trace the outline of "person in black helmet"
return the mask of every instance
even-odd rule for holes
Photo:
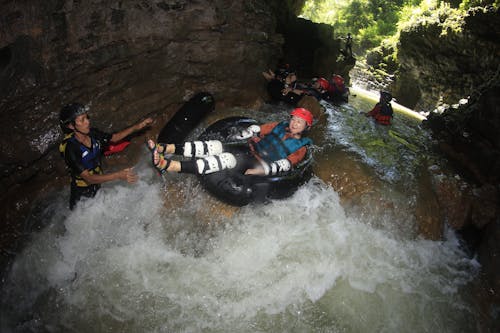
[[[88,108],[79,103],[72,103],[64,106],[60,112],[60,125],[65,136],[59,147],[61,153],[69,169],[71,178],[70,205],[70,209],[73,209],[78,201],[82,197],[94,197],[101,184],[109,181],[118,180],[123,180],[133,184],[137,181],[137,177],[132,168],[126,168],[116,172],[104,174],[101,168],[101,158],[104,151],[111,143],[118,142],[133,133],[142,129],[151,124],[153,120],[151,118],[147,118],[136,124],[121,131],[111,134],[90,127],[90,121],[88,115]]]
[[[377,123],[383,125],[391,125],[391,120],[393,117],[393,111],[391,103],[393,97],[390,93],[385,91],[380,91],[380,99],[378,103],[374,107],[371,111],[365,114],[368,117],[374,118]]]

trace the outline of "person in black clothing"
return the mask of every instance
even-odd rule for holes
[[[101,158],[104,151],[111,143],[119,142],[131,134],[142,129],[151,124],[153,120],[151,118],[147,118],[136,124],[121,131],[112,134],[103,132],[97,129],[90,127],[90,121],[88,115],[88,108],[79,103],[72,103],[63,107],[60,112],[60,124],[65,136],[59,147],[62,155],[65,160],[71,176],[70,209],[73,209],[78,201],[82,197],[94,197],[99,188],[102,183],[115,180],[123,180],[134,184],[138,178],[132,168],[126,168],[119,171],[105,174],[102,170],[101,165]]]
[[[340,51],[345,58],[351,58],[353,57],[352,48],[352,43],[353,39],[350,33],[349,32],[345,38],[345,49]]]

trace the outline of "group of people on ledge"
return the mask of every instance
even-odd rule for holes
[[[171,172],[193,173],[202,175],[229,169],[233,169],[246,175],[274,175],[291,170],[293,166],[302,161],[307,152],[307,147],[313,143],[310,139],[302,136],[313,126],[313,114],[305,108],[295,108],[290,114],[290,118],[283,121],[251,126],[236,135],[235,139],[247,141],[249,150],[244,154],[234,155],[225,151],[224,143],[216,140],[187,142],[183,144],[155,143],[152,139],[147,142],[152,154],[153,164],[160,173]],[[120,142],[128,136],[147,127],[153,122],[152,118],[147,118],[121,131],[114,133],[106,133],[91,126],[87,107],[78,103],[71,103],[63,107],[60,112],[60,126],[65,136],[59,147],[70,173],[70,209],[73,209],[79,200],[84,197],[94,197],[102,183],[118,180],[134,183],[139,179],[131,167],[115,172],[103,173],[101,159],[110,146]],[[191,159],[179,161],[171,159],[170,154],[177,154]]]
[[[276,101],[281,101],[296,106],[303,96],[312,96],[319,100],[327,100],[335,104],[348,102],[349,90],[345,85],[344,79],[339,75],[333,73],[329,81],[322,77],[312,79],[311,83],[298,83],[296,72],[285,65],[274,71],[269,70],[262,73],[264,77],[268,82],[268,92],[271,98]],[[391,104],[393,97],[389,92],[381,91],[379,101],[370,112],[364,113],[368,117],[372,117],[378,123],[382,125],[390,125],[393,114],[393,110]]]
[[[346,86],[344,78],[337,74],[333,74],[328,81],[325,77],[313,78],[309,83],[302,83],[298,81],[297,73],[286,65],[273,71],[270,69],[262,73],[264,77],[268,82],[267,89],[269,94],[274,101],[281,101],[296,106],[302,97],[307,95],[312,96],[319,100],[326,100],[335,104],[348,102],[349,90]]]

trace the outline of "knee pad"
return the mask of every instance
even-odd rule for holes
[[[282,172],[286,172],[290,170],[292,166],[289,160],[287,159],[281,159],[276,161],[269,164],[265,162],[261,163],[262,166],[266,175],[275,175]]]
[[[184,145],[184,157],[202,157],[216,155],[223,153],[223,147],[221,142],[217,140],[211,140],[209,141],[202,141],[186,142]]]
[[[221,171],[227,169],[231,169],[235,167],[237,163],[236,159],[234,155],[230,153],[221,153],[223,154],[213,156],[209,156],[198,160],[196,162],[198,169],[198,174],[209,174],[215,172]]]

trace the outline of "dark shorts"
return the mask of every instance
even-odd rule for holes
[[[256,158],[251,152],[247,144],[243,146],[230,147],[224,146],[224,151],[232,153],[235,156],[237,163],[234,170],[240,172],[238,173],[244,174],[247,169],[256,168],[260,163]]]
[[[75,185],[71,184],[70,199],[70,208],[72,211],[78,201],[83,197],[87,197],[91,198],[95,196],[101,185],[97,184],[93,184],[87,187],[79,187]]]

